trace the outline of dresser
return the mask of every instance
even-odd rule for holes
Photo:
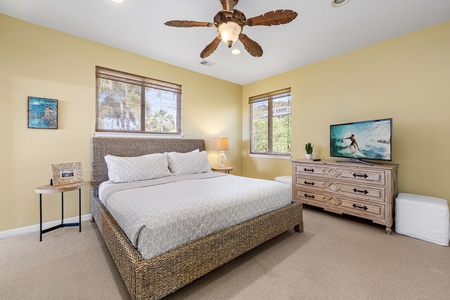
[[[386,226],[386,232],[390,235],[393,222],[394,199],[397,194],[397,178],[398,164],[375,164],[371,166],[359,163],[327,161],[293,160],[292,185],[293,198],[302,203],[323,208],[324,210],[340,214],[347,214],[371,220],[375,223]]]

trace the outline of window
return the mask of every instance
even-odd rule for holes
[[[175,84],[109,69],[101,67],[96,67],[97,92],[96,109],[96,131],[165,134],[181,134],[181,85]]]
[[[251,136],[250,145],[250,154],[257,154],[281,155],[285,156],[291,154],[291,93],[290,88],[272,92],[252,97],[249,97],[251,126],[250,132]]]

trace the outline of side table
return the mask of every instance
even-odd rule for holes
[[[77,184],[72,184],[57,186],[48,185],[40,186],[35,189],[35,192],[39,194],[40,208],[40,241],[42,241],[42,234],[49,232],[56,229],[65,227],[74,226],[79,226],[79,232],[81,232],[81,188],[85,183],[75,183]],[[61,193],[61,224],[42,230],[42,194],[51,194],[53,193]],[[75,223],[64,223],[64,192],[73,191],[78,189],[79,193],[78,214],[79,220]]]
[[[214,171],[219,172],[223,172],[229,174],[233,169],[233,167],[212,167],[211,169]]]

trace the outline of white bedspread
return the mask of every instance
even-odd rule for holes
[[[99,191],[101,199],[132,243],[141,253],[144,259],[149,259],[211,234],[218,232],[226,228],[287,205],[291,203],[292,196],[289,186],[278,182],[237,176],[226,174],[209,172],[200,174],[172,176],[152,180],[121,184],[102,183]]]

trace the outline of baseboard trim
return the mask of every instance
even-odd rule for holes
[[[34,225],[28,226],[9,230],[3,231],[0,232],[0,239],[11,237],[33,232],[39,232],[40,227],[39,223]],[[61,223],[60,219],[55,221],[52,221],[44,223],[43,224],[43,229],[55,226]],[[70,217],[72,218],[68,218],[64,219],[64,223],[71,223],[78,222],[78,217]],[[81,219],[82,223],[84,221],[91,220],[92,216],[92,214],[81,215]]]

